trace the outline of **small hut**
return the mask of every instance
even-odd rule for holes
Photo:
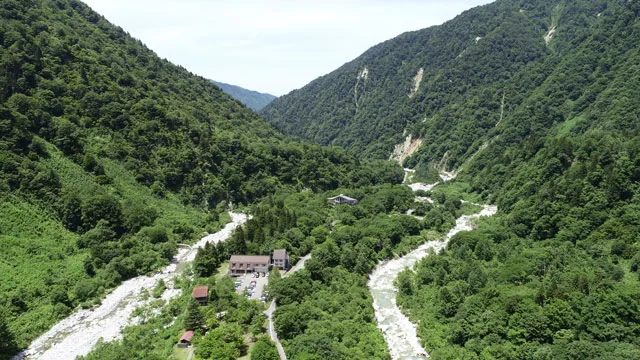
[[[178,347],[183,348],[189,347],[191,345],[191,341],[194,334],[194,332],[192,331],[185,331],[181,338],[180,339],[178,345]]]
[[[193,289],[192,296],[201,306],[206,306],[208,302],[208,286],[198,286]]]

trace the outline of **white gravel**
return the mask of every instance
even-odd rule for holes
[[[497,207],[484,205],[482,210],[478,214],[462,216],[456,220],[456,225],[449,232],[443,242],[434,241],[425,243],[413,251],[403,257],[380,263],[371,274],[368,285],[373,298],[373,303],[376,319],[390,350],[392,359],[397,360],[420,359],[428,356],[427,352],[421,345],[418,338],[415,325],[401,312],[396,303],[396,290],[393,283],[399,273],[406,268],[412,269],[419,260],[427,256],[430,249],[438,251],[445,247],[450,238],[458,232],[471,230],[475,220],[482,216],[493,216],[497,211]]]
[[[414,192],[420,190],[429,191],[434,187],[440,183],[429,184],[421,183],[413,183],[408,185]]]
[[[71,315],[54,326],[47,332],[35,340],[29,348],[12,358],[12,360],[30,359],[52,360],[73,359],[77,356],[85,355],[90,352],[100,338],[107,342],[119,338],[124,327],[134,322],[130,315],[137,308],[147,304],[154,298],[150,296],[144,297],[144,293],[152,290],[160,279],[165,281],[167,288],[161,298],[165,300],[169,300],[181,294],[179,289],[173,289],[173,278],[178,274],[177,265],[187,264],[193,261],[198,249],[204,246],[208,242],[215,243],[226,240],[235,228],[248,220],[248,216],[244,214],[230,213],[233,220],[217,233],[208,235],[189,248],[181,248],[171,264],[166,267],[160,272],[150,276],[141,276],[125,281],[105,297],[100,306],[92,309],[81,310]]]

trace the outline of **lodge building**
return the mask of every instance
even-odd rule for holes
[[[229,274],[232,276],[237,276],[248,273],[257,272],[268,272],[270,267],[270,256],[250,255],[231,255],[229,262]]]
[[[289,266],[289,257],[287,254],[285,249],[276,249],[274,252],[272,257],[268,255],[231,255],[229,262],[229,275],[233,277],[255,272],[264,273],[268,272],[271,267],[276,267],[282,270],[288,270]]]
[[[285,271],[289,269],[289,257],[287,254],[285,249],[277,249],[273,252],[272,261],[273,259],[272,264],[273,266]]]

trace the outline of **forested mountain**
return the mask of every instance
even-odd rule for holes
[[[0,358],[10,355],[79,305],[86,306],[120,281],[167,264],[178,242],[187,242],[224,222],[223,209],[228,202],[248,204],[267,196],[253,211],[255,218],[218,251],[210,248],[198,254],[195,276],[213,276],[229,250],[266,253],[275,247],[287,248],[294,258],[310,251],[314,254],[306,269],[271,285],[279,305],[275,324],[292,359],[389,358],[374,318],[365,278],[375,263],[442,235],[472,204],[459,199],[497,204],[499,213],[472,232],[457,234],[439,256],[430,256],[397,278],[398,303],[413,320],[427,350],[435,359],[640,359],[640,205],[640,2],[623,0],[501,1],[468,11],[444,25],[402,35],[369,50],[358,59],[269,105],[263,112],[278,128],[326,144],[340,144],[363,157],[385,158],[408,133],[425,141],[406,164],[422,171],[432,165],[461,170],[456,182],[438,186],[431,195],[436,204],[416,204],[408,187],[378,184],[401,182],[401,169],[386,162],[361,163],[342,149],[302,144],[287,139],[208,81],[158,58],[154,53],[76,0],[4,0],[0,5],[0,255]],[[163,322],[142,324],[142,331],[130,330],[123,341],[98,348],[119,358],[166,358],[182,325],[174,321],[183,309],[169,306],[162,311]],[[217,281],[220,295],[207,312],[207,325],[218,326],[217,313],[227,308],[230,318],[260,334],[263,320],[257,305],[235,299],[229,279]],[[341,191],[362,200],[358,206],[329,207],[325,199]],[[411,209],[425,219],[401,215]],[[212,342],[223,343],[212,330]]]
[[[177,244],[191,241],[208,229],[212,231],[226,219],[218,217],[229,203],[249,203],[282,188],[324,190],[343,185],[402,181],[401,168],[379,164],[364,166],[342,150],[292,142],[209,81],[157,57],[155,53],[77,0],[4,0],[0,4],[0,199],[0,359],[22,347],[79,304],[86,306],[118,282],[167,264]]]
[[[216,85],[220,87],[223,91],[253,110],[255,111],[259,111],[267,105],[277,97],[270,94],[249,90],[235,85],[232,85],[216,81],[213,81]]]
[[[640,239],[637,235],[640,228],[640,80],[640,4],[636,1],[513,1],[507,0],[472,9],[444,25],[406,34],[379,45],[334,72],[276,100],[262,111],[280,129],[326,144],[344,144],[350,152],[386,158],[405,132],[424,139],[419,151],[407,160],[407,165],[421,169],[435,164],[461,171],[456,181],[499,207],[496,218],[482,222],[476,231],[456,235],[441,254],[429,257],[398,278],[398,302],[416,324],[425,347],[435,359],[621,359],[640,358],[638,327],[640,320]],[[423,77],[415,93],[414,78]]]
[[[419,154],[409,161],[409,165],[425,165],[439,161],[448,153],[443,165],[452,169],[471,156],[482,144],[511,127],[505,123],[515,122],[518,111],[535,98],[537,90],[555,74],[563,74],[567,80],[583,81],[593,68],[583,67],[568,68],[566,63],[578,56],[594,41],[602,47],[598,50],[608,54],[608,49],[616,44],[592,36],[608,23],[618,7],[627,1],[525,1],[501,0],[488,5],[469,10],[442,25],[403,34],[373,47],[351,62],[303,87],[277,99],[261,112],[265,118],[286,133],[307,138],[321,144],[342,145],[350,152],[366,157],[388,158],[394,146],[410,134],[415,138],[425,138]],[[590,100],[575,104],[583,84],[568,82],[554,96],[554,104],[569,103],[561,109],[554,105],[548,112],[546,128],[560,121],[554,113],[572,111],[578,113],[584,109],[567,106],[586,106]],[[591,78],[606,79],[602,73],[594,73]],[[618,58],[606,55],[609,65]]]

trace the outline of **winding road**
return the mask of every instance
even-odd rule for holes
[[[203,247],[207,243],[215,243],[227,240],[234,230],[250,218],[244,214],[230,213],[232,220],[219,232],[205,236],[195,244],[189,247],[182,246],[171,263],[160,272],[149,276],[141,276],[125,281],[106,296],[98,307],[90,309],[83,309],[71,315],[54,326],[47,332],[35,340],[26,350],[15,356],[10,360],[29,360],[33,359],[48,360],[73,359],[78,356],[85,355],[90,352],[101,337],[106,342],[114,340],[120,337],[122,328],[136,322],[130,316],[136,308],[147,304],[154,299],[143,295],[153,289],[159,280],[163,279],[167,288],[160,298],[168,301],[181,293],[181,289],[173,289],[173,278],[181,273],[185,266],[194,260],[198,249]]]
[[[264,313],[268,320],[268,332],[270,337],[275,343],[281,360],[287,360],[286,354],[282,345],[278,338],[277,333],[274,326],[274,322],[273,315],[276,309],[276,299],[274,298],[271,303],[268,309]],[[311,258],[311,254],[308,254],[302,258],[283,276],[286,277],[290,275],[303,268],[304,268],[305,262]]]

